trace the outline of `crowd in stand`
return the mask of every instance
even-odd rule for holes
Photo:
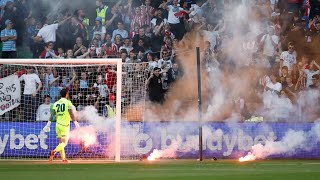
[[[108,2],[101,0],[96,1],[96,14],[94,19],[87,17],[88,11],[85,6],[81,9],[63,9],[54,23],[45,16],[33,14],[32,9],[25,0],[1,0],[1,26],[2,58],[17,58],[17,46],[28,46],[34,58],[50,59],[87,58],[121,58],[124,63],[131,64],[143,63],[137,69],[147,69],[141,73],[149,73],[146,80],[150,102],[162,103],[165,99],[165,92],[170,88],[170,84],[183,75],[178,60],[177,45],[189,31],[198,31],[204,38],[207,47],[204,51],[204,65],[208,71],[213,68],[226,69],[233,65],[225,61],[221,52],[227,48],[228,42],[234,36],[229,29],[236,28],[230,20],[230,9],[242,4],[249,7],[255,14],[261,24],[258,31],[243,43],[243,49],[252,52],[248,58],[247,66],[257,65],[260,59],[270,71],[268,76],[260,80],[260,85],[271,94],[288,99],[288,103],[295,103],[298,92],[307,89],[319,89],[319,66],[314,52],[301,50],[301,47],[310,47],[319,41],[320,23],[320,1],[316,0],[189,0],[147,0],[143,1],[135,0]],[[87,105],[96,105],[102,115],[104,111],[112,117],[115,98],[115,66],[104,66],[97,68],[75,69],[62,67],[50,68],[34,67],[19,71],[20,81],[24,81],[24,106],[33,110],[25,119],[47,120],[48,117],[39,116],[50,113],[49,104],[55,101],[59,94],[59,90],[64,87],[69,88],[71,98],[76,106]],[[130,65],[125,69],[131,78],[139,77],[133,69],[130,74]],[[1,77],[11,74],[2,66]],[[37,119],[35,114],[41,100],[45,103],[39,107]],[[128,84],[124,84],[123,89],[131,89]],[[304,40],[297,42],[297,36]],[[270,105],[266,101],[265,106]],[[85,103],[80,100],[86,99]]]

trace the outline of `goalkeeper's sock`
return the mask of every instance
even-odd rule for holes
[[[65,151],[63,147],[60,151],[60,154],[63,161],[66,157],[65,156]]]
[[[60,152],[63,148],[64,150],[65,144],[65,143],[60,143],[55,149],[54,151],[56,152]]]

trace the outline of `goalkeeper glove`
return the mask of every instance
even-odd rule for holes
[[[80,126],[78,122],[77,121],[73,121],[77,129],[81,127]]]
[[[43,129],[44,132],[50,132],[50,129],[51,121],[48,121],[46,125]]]

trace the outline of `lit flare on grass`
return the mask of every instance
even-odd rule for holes
[[[97,139],[95,135],[95,134],[84,133],[82,140],[83,140],[85,148],[86,147],[88,147],[94,145],[96,143]]]
[[[244,157],[240,157],[239,160],[239,162],[243,162],[252,161],[256,160],[256,156],[254,155],[250,152]]]
[[[70,136],[70,140],[75,143],[83,144],[85,147],[89,147],[95,145],[97,142],[97,137],[95,129],[91,126],[87,126],[85,127],[81,127],[72,131],[71,130]]]
[[[160,158],[161,158],[162,154],[161,151],[160,151],[156,149],[154,149],[152,153],[148,156],[147,160],[150,161],[154,161]]]

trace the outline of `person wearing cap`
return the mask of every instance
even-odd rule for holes
[[[93,39],[95,38],[97,34],[100,34],[101,36],[101,40],[104,41],[106,33],[106,29],[102,24],[102,18],[98,16],[97,18],[96,16],[95,22],[95,26],[93,28]]]
[[[162,104],[164,101],[164,92],[162,84],[163,83],[161,78],[160,73],[161,69],[157,67],[155,67],[152,74],[148,79],[146,82],[146,86],[149,92],[149,97],[150,101],[154,103],[158,103]]]
[[[51,97],[48,95],[44,95],[44,103],[39,106],[37,112],[36,121],[48,121],[50,119],[51,113],[50,108],[52,104],[53,103],[49,103],[51,102]]]
[[[113,118],[115,117],[116,109],[115,102],[116,100],[116,96],[114,94],[110,94],[109,97],[109,103],[105,105],[104,109],[103,110],[103,116],[107,117],[108,118]]]
[[[7,19],[5,22],[6,28],[1,31],[1,41],[3,42],[2,53],[2,58],[16,58],[17,56],[16,47],[17,33],[15,29],[13,29],[13,24],[11,20]]]
[[[96,3],[97,8],[96,11],[96,16],[101,18],[101,23],[104,25],[106,21],[106,14],[108,10],[109,7],[104,5],[103,4],[102,0],[97,0]]]

